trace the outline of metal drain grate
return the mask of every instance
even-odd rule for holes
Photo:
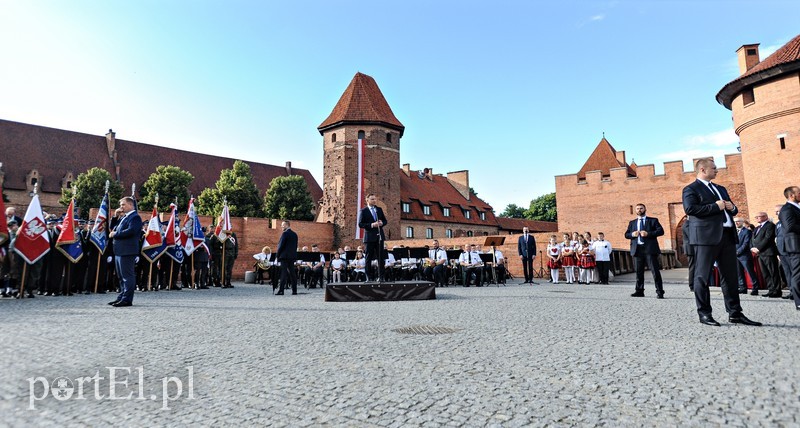
[[[423,325],[415,325],[417,326],[412,326],[394,329],[392,331],[403,334],[431,335],[442,334],[447,334],[454,333],[460,330],[446,327],[442,327]]]
[[[562,293],[571,294],[575,293],[574,291],[560,290],[548,290],[548,292],[553,293]]]

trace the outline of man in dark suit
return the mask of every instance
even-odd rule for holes
[[[281,272],[279,290],[276,294],[283,295],[288,281],[290,281],[293,295],[297,295],[297,281],[295,263],[297,260],[297,253],[298,239],[297,235],[290,227],[290,221],[286,220],[280,224],[283,232],[279,240],[276,253],[276,257],[280,262],[280,266]]]
[[[625,233],[625,237],[630,240],[630,253],[633,257],[636,271],[636,287],[632,297],[644,297],[644,268],[646,264],[652,273],[658,299],[663,299],[664,293],[662,278],[660,272],[660,249],[658,244],[657,237],[664,235],[664,231],[657,218],[646,217],[646,206],[638,203],[635,207],[637,218],[631,221]]]
[[[755,216],[759,223],[753,234],[751,251],[757,255],[760,267],[765,281],[768,288],[768,292],[764,297],[775,298],[779,298],[782,296],[780,279],[779,264],[777,257],[778,252],[776,242],[775,225],[770,221],[766,212],[759,212]]]
[[[707,158],[698,160],[695,166],[697,180],[683,188],[682,197],[684,210],[689,217],[688,237],[695,259],[694,288],[698,315],[701,323],[716,326],[720,325],[712,316],[709,286],[709,278],[715,261],[717,262],[723,281],[722,290],[730,322],[757,326],[762,324],[746,318],[742,312],[737,286],[736,253],[737,236],[732,217],[738,213],[738,209],[731,201],[726,189],[711,182],[717,176],[717,169],[713,159]]]
[[[758,279],[755,273],[753,263],[754,263],[751,250],[752,246],[751,243],[752,233],[749,228],[744,227],[744,220],[738,217],[733,219],[737,229],[738,242],[736,246],[736,254],[738,262],[737,266],[738,280],[738,290],[739,294],[747,294],[747,287],[745,273],[751,278],[752,288],[751,295],[758,295],[759,284]]]
[[[786,284],[787,288],[789,288],[789,293],[781,298],[793,301],[793,295],[790,288],[789,275],[790,277],[790,268],[788,262],[788,258],[786,257],[784,240],[782,222],[779,220],[780,216],[780,212],[783,207],[783,204],[779,205],[776,205],[775,209],[776,219],[778,219],[775,224],[776,242],[779,255],[781,280],[782,284]]]
[[[688,217],[684,222],[681,228],[682,231],[683,247],[684,254],[687,256],[688,264],[688,280],[690,292],[694,292],[694,284],[695,260],[693,252],[692,247],[689,243],[688,235],[689,221]]]
[[[529,234],[529,227],[523,227],[523,233],[518,240],[518,253],[523,265],[524,273],[525,283],[533,283],[533,261],[536,255],[536,243],[534,237]]]
[[[136,286],[135,271],[135,261],[140,252],[140,240],[142,228],[142,221],[134,207],[134,201],[132,197],[125,197],[119,200],[120,207],[124,214],[114,229],[108,236],[113,239],[116,269],[120,282],[121,291],[116,301],[108,303],[116,307],[132,306],[134,290]]]
[[[794,186],[784,189],[784,194],[787,200],[786,204],[781,208],[779,216],[783,231],[782,255],[786,260],[789,272],[787,272],[787,282],[797,310],[800,310],[800,203],[800,187]]]
[[[372,272],[372,260],[381,260],[384,258],[379,256],[379,250],[382,248],[385,237],[383,227],[388,223],[381,208],[377,206],[377,197],[373,194],[369,194],[366,199],[367,207],[363,208],[359,213],[359,219],[358,223],[360,228],[364,229],[365,234],[363,240],[365,247],[365,258],[366,264],[367,280],[374,280],[378,277]],[[380,270],[381,263],[378,264]]]

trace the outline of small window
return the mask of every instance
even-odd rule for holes
[[[405,213],[410,213],[410,203],[402,202],[404,203],[401,203],[402,212]]]
[[[446,233],[445,234],[447,238],[451,238],[453,237],[453,233],[452,229],[446,229]]]
[[[746,106],[755,102],[754,97],[754,93],[752,88],[748,88],[742,92],[742,97],[744,106]]]
[[[386,141],[387,143],[391,143],[392,142],[392,138],[391,133],[386,133]]]
[[[444,207],[443,210],[443,214],[445,217],[449,217],[450,215],[450,208]]]
[[[406,229],[406,238],[413,238],[414,236],[414,232],[413,227],[408,226]]]
[[[361,130],[359,130],[357,136],[357,138],[361,140],[365,139],[365,131]]]
[[[65,188],[70,189],[72,188],[72,183],[71,181],[67,181],[65,184]],[[782,141],[783,143],[783,139],[781,139]]]
[[[785,141],[785,137],[780,137],[779,142],[780,140],[780,149],[783,150],[786,148]]]
[[[423,211],[424,215],[431,215],[431,207],[427,205],[424,205],[423,207]]]
[[[471,214],[470,210],[466,209],[464,209],[463,212],[463,214],[466,219],[470,219],[471,218]]]
[[[35,186],[38,182],[38,179],[34,177],[35,178],[31,178],[31,186]]]
[[[431,228],[426,228],[426,238],[428,239],[432,239],[433,237],[433,229]]]
[[[333,133],[331,139],[332,137],[332,142],[336,142],[337,140],[337,138],[336,133]]]
[[[757,55],[757,50],[752,48],[748,48],[746,51],[746,54],[749,56]]]
[[[480,219],[482,220],[486,220],[485,212],[480,212],[479,215],[480,215]]]
[[[474,236],[473,231],[467,231],[467,237],[472,237]]]

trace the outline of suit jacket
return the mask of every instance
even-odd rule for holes
[[[535,257],[536,253],[536,244],[535,239],[532,234],[528,234],[527,244],[525,240],[525,236],[524,234],[518,238],[518,254],[522,256],[527,259]]]
[[[783,253],[800,253],[800,209],[789,203],[787,203],[780,209],[779,217],[781,224],[783,239]]]
[[[647,236],[642,238],[643,244],[638,244],[639,237],[633,236],[633,232],[639,230],[638,225],[639,221],[638,217],[630,222],[625,234],[625,238],[630,239],[630,255],[636,256],[637,252],[644,251],[643,254],[650,255],[660,254],[660,249],[658,244],[657,237],[664,235],[664,231],[657,218],[645,216],[644,227],[640,230],[647,231]]]
[[[690,220],[687,218],[684,222],[681,228],[683,244],[683,249],[684,253],[688,256],[693,256],[694,254],[692,247],[689,243],[688,236],[688,231],[690,223]]]
[[[775,239],[776,238],[775,231],[775,226],[772,222],[767,221],[759,228],[757,228],[752,237],[752,246],[759,250],[759,256],[763,256],[768,257],[778,255]]]
[[[717,245],[722,241],[723,233],[723,224],[726,220],[725,211],[719,208],[715,202],[719,199],[701,180],[697,180],[683,188],[682,198],[684,210],[689,217],[688,238],[690,245],[707,245],[712,246]],[[730,201],[729,195],[725,187],[714,184],[724,200]],[[734,205],[732,210],[727,211],[732,219],[738,212],[738,208]]]
[[[296,233],[289,228],[283,232],[279,240],[276,253],[276,257],[278,260],[289,261],[297,261],[297,254],[298,238]]]
[[[364,243],[373,242],[381,241],[385,241],[385,236],[382,227],[373,228],[371,224],[376,221],[369,207],[364,207],[359,214],[359,227],[365,230],[365,235],[363,241]],[[377,220],[381,220],[383,222],[383,226],[386,226],[387,221],[381,208],[377,206],[376,207]]]
[[[142,219],[135,210],[120,220],[116,227],[113,241],[114,253],[117,256],[125,256],[138,255],[140,252],[140,239],[142,235]]]
[[[749,228],[743,227],[738,233],[738,242],[736,246],[736,252],[737,258],[743,259],[747,259],[752,256],[751,251],[752,246],[751,243],[752,233]]]

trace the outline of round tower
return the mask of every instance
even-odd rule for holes
[[[774,205],[786,203],[782,192],[785,187],[800,184],[800,94],[800,37],[799,35],[764,60],[760,61],[758,44],[744,45],[737,50],[740,72],[740,76],[723,87],[717,95],[717,101],[732,111],[734,129],[740,140],[743,173],[748,204],[751,214],[763,210],[772,216]]]
[[[400,164],[399,149],[404,127],[394,115],[374,79],[362,73],[356,74],[329,116],[317,129],[323,137],[324,158],[323,163],[323,194],[317,219],[321,222],[332,222],[335,226],[335,244],[339,246],[355,244],[357,240],[358,206],[364,206],[363,198],[370,193],[375,193],[389,223],[384,229],[387,239],[400,239],[400,184],[398,177]]]

